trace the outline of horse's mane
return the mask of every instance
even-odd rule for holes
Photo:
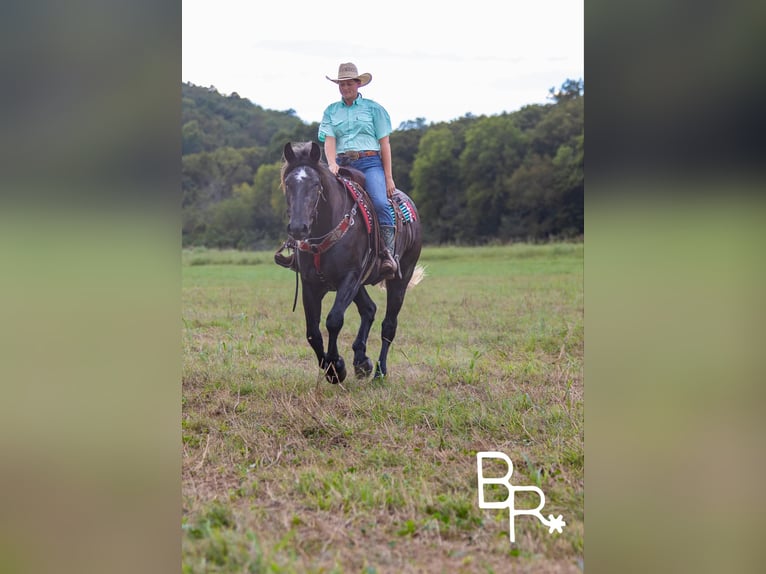
[[[313,142],[307,142],[292,143],[292,149],[295,155],[295,159],[291,162],[286,160],[282,166],[280,176],[282,192],[285,192],[285,179],[288,174],[299,166],[306,166],[315,170],[319,173],[322,186],[325,189],[331,189],[332,184],[337,181],[336,177],[330,171],[326,164],[319,161],[312,160],[310,156]]]

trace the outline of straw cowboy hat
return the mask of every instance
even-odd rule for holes
[[[372,79],[372,75],[368,73],[359,74],[356,65],[352,63],[343,63],[339,65],[338,78],[334,79],[326,76],[327,79],[337,84],[341,81],[354,79],[360,81],[360,87],[369,84]]]

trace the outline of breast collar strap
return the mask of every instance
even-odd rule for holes
[[[346,214],[334,229],[328,233],[320,243],[311,243],[306,240],[301,240],[297,241],[296,246],[299,251],[307,252],[313,254],[314,267],[321,276],[320,265],[320,258],[321,254],[327,251],[344,236],[349,227],[355,223],[353,218],[356,213],[356,204],[354,204],[350,212]]]

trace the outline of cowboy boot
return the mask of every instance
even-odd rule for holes
[[[380,269],[381,275],[386,279],[392,279],[396,276],[398,265],[393,255],[394,253],[395,227],[391,226],[381,226],[381,232],[385,244],[385,248],[382,253],[382,261]]]

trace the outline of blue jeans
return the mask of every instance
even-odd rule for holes
[[[336,160],[339,165],[346,165],[363,172],[366,178],[366,183],[365,188],[371,198],[381,226],[394,226],[395,224],[389,209],[389,201],[387,196],[385,175],[381,159],[379,155],[376,156],[360,157],[357,161],[343,162],[343,157]]]

